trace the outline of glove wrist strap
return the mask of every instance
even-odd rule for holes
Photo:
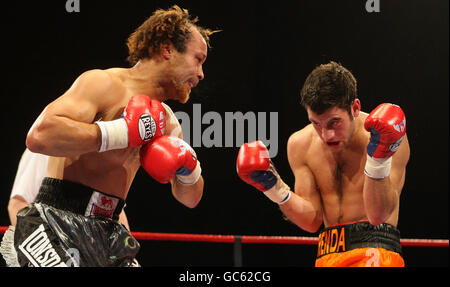
[[[286,184],[278,177],[277,183],[271,188],[263,193],[271,200],[276,203],[280,205],[281,205],[287,202],[291,197],[291,191],[288,185]]]
[[[192,172],[188,175],[176,175],[178,182],[185,185],[192,185],[196,183],[199,179],[201,175],[202,170],[201,169],[200,163],[197,159],[197,163],[196,166]]]
[[[98,152],[103,152],[116,149],[122,149],[128,147],[128,127],[124,119],[121,118],[116,120],[110,121],[96,121],[95,124],[100,128],[102,140],[101,138],[101,146]]]
[[[367,155],[367,158],[364,173],[369,177],[373,179],[381,179],[385,178],[389,176],[391,167],[392,157],[384,158],[374,158]]]

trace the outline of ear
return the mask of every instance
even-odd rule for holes
[[[164,59],[168,60],[171,58],[174,47],[170,40],[165,40],[161,45],[160,47],[160,51],[161,55]]]
[[[352,109],[353,117],[355,118],[359,116],[361,109],[361,104],[359,99],[355,99],[352,103]]]

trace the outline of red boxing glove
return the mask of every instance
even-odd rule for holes
[[[140,151],[140,158],[141,166],[156,180],[161,183],[168,183],[175,174],[179,182],[183,184],[190,185],[195,184],[201,176],[201,167],[194,150],[186,142],[179,138],[171,136],[163,136],[156,139],[151,143],[143,146]]]
[[[391,162],[391,157],[397,150],[405,136],[406,132],[406,118],[401,108],[396,105],[384,103],[380,105],[372,111],[366,119],[364,125],[365,129],[371,133],[370,141],[367,147],[367,154],[368,154],[365,171],[366,175],[373,178],[380,179],[388,176],[390,172]]]
[[[369,114],[365,121],[364,125],[365,129],[371,133],[370,141],[367,150],[368,155],[375,158],[386,158],[391,156],[398,148],[406,132],[406,119],[402,110],[399,106],[385,103],[380,105]]]
[[[131,148],[145,144],[158,137],[162,136],[165,132],[165,109],[159,101],[150,99],[147,95],[133,95],[130,99],[121,118],[111,121],[98,121],[94,123],[99,126],[102,137],[102,144],[99,151],[100,152],[116,149]]]
[[[243,181],[253,186],[264,193],[267,197],[278,204],[282,204],[288,201],[291,195],[290,189],[281,179],[270,159],[268,150],[264,144],[260,141],[256,141],[251,143],[244,143],[241,147],[238,154],[236,166],[238,175]]]
[[[128,137],[129,135],[128,148],[142,145],[148,142],[152,139],[162,136],[165,132],[165,109],[159,101],[150,99],[147,95],[136,95],[130,98],[124,113],[124,119],[128,127]]]

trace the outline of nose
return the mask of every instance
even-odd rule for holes
[[[335,131],[332,129],[322,129],[322,137],[324,141],[328,141],[328,140],[333,138],[335,135]]]
[[[197,77],[199,80],[200,81],[204,79],[204,75],[203,70],[201,65],[200,68],[200,69],[197,75]]]

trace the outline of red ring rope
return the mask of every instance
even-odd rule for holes
[[[225,243],[234,243],[236,239],[237,235],[220,235],[198,234],[174,233],[135,232],[130,233],[138,240],[174,241],[206,242]],[[291,244],[314,245],[318,243],[318,237],[312,237],[282,236],[250,236],[244,235],[240,237],[242,243],[278,244]],[[449,247],[449,240],[437,239],[401,239],[401,245],[404,246],[429,247]],[[9,227],[4,226],[0,226],[0,234],[3,234]]]

